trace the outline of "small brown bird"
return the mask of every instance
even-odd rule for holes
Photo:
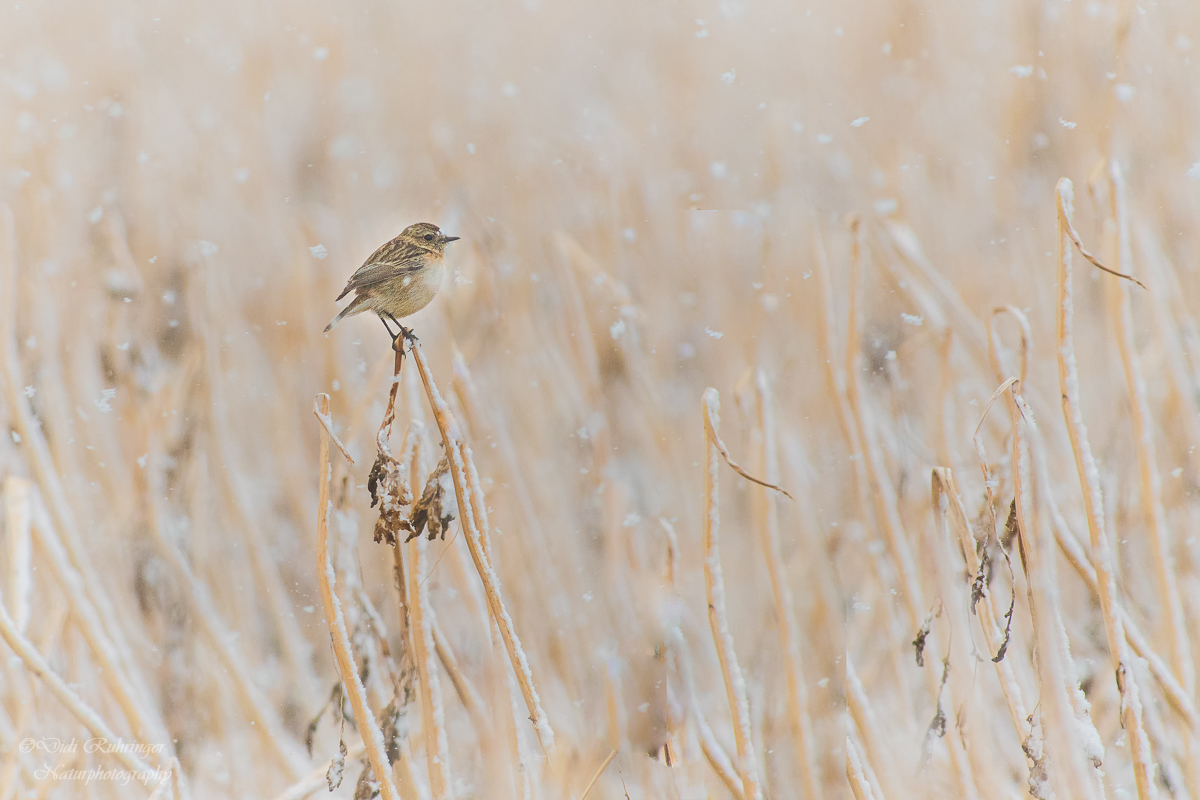
[[[399,323],[399,319],[412,315],[430,303],[442,285],[444,275],[443,258],[446,245],[460,237],[444,235],[437,226],[429,223],[418,223],[408,227],[395,238],[382,246],[354,273],[336,300],[340,300],[354,289],[357,297],[324,328],[327,333],[344,317],[373,310],[380,318],[394,340],[397,335],[411,336],[411,332]],[[388,325],[389,319],[399,327],[401,334],[393,333]]]

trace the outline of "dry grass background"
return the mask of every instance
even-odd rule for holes
[[[43,766],[171,769],[157,797],[293,797],[322,787],[340,735],[327,713],[306,755],[305,730],[339,680],[316,573],[319,423],[309,414],[314,394],[329,392],[333,428],[357,462],[333,458],[330,558],[374,714],[391,698],[388,663],[435,640],[402,636],[390,548],[372,543],[366,480],[393,360],[379,323],[360,316],[322,335],[347,274],[403,225],[427,219],[464,238],[448,250],[453,280],[414,321],[432,374],[474,455],[491,530],[489,552],[556,741],[545,753],[516,686],[456,520],[445,541],[406,549],[422,613],[433,611],[456,672],[422,659],[394,777],[401,796],[579,798],[610,751],[616,750],[588,798],[723,797],[760,791],[765,798],[874,797],[1166,796],[1200,798],[1193,664],[1200,607],[1200,352],[1199,185],[1185,175],[1199,156],[1200,6],[1109,2],[556,4],[25,3],[0,11],[0,308],[4,603],[0,797],[147,797],[139,784],[54,778]],[[721,395],[721,439],[746,470],[788,488],[794,503],[718,467],[724,604],[748,711],[737,725],[706,609],[706,386]],[[1145,291],[1074,260],[1075,405],[1099,466],[1079,471],[1061,405],[1056,325],[1060,253],[1055,185],[1073,179],[1075,229],[1104,264],[1139,276]],[[418,475],[436,464],[441,443],[411,361],[405,362],[392,447]],[[17,743],[97,734],[167,746],[157,753],[24,753]],[[347,722],[344,798],[354,794],[359,736]],[[978,431],[991,482],[986,488],[973,436],[993,392],[1012,376]],[[1027,377],[1015,357],[1022,314],[1030,329]],[[970,584],[983,563],[988,590],[971,613]],[[992,663],[1011,601],[1014,609],[1005,659]],[[1020,540],[1004,531],[1017,493]],[[928,627],[922,668],[910,641]]]

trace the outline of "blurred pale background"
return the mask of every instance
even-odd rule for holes
[[[363,314],[322,335],[346,278],[378,246],[417,220],[454,234],[443,293],[411,322],[475,453],[493,530],[493,559],[557,743],[543,752],[492,632],[458,526],[428,548],[428,594],[446,644],[480,703],[475,717],[442,671],[444,765],[419,699],[403,715],[401,796],[580,798],[609,752],[615,751],[588,798],[1020,797],[1025,795],[1200,797],[1193,658],[1200,604],[1199,266],[1200,7],[1188,3],[1038,2],[359,3],[200,3],[18,3],[0,10],[0,319],[5,638],[40,655],[55,677],[40,678],[8,649],[0,683],[0,797],[147,797],[138,783],[58,777],[45,770],[120,766],[111,754],[22,751],[22,740],[87,739],[86,710],[126,741],[165,745],[144,759],[182,778],[159,797],[321,797],[340,736],[356,755],[360,734],[326,712],[306,753],[305,732],[338,681],[316,580],[317,392],[329,392],[335,429],[357,461],[333,467],[339,582],[377,715],[392,696],[378,646],[402,653],[389,548],[374,543],[366,480],[392,359],[381,325]],[[1046,677],[1016,545],[1011,573],[992,546],[987,601],[1003,613],[1015,596],[1011,641],[1002,667],[970,606],[971,558],[942,534],[930,493],[930,469],[952,468],[973,530],[992,524],[972,434],[1000,378],[988,362],[986,324],[999,304],[1024,310],[1033,338],[1025,397],[1041,428],[1058,536],[1083,548],[1079,571],[1058,557],[1059,682]],[[1055,355],[1055,183],[1074,180],[1077,230],[1087,248],[1146,283],[1128,290],[1076,257],[1075,320],[1083,413],[1097,460],[1117,595],[1142,644],[1125,668],[1139,688],[1149,779],[1138,781],[1100,608],[1086,582],[1089,526],[1061,411]],[[791,491],[793,502],[720,469],[721,556],[732,639],[745,684],[749,741],[740,743],[707,615],[701,543],[705,441],[701,396],[707,386],[722,396],[722,437],[735,461]],[[1013,497],[1010,421],[999,401],[982,429],[1001,529]],[[441,448],[407,362],[393,446],[422,419],[430,466]],[[1112,220],[1111,159],[1125,175],[1128,235]],[[1068,698],[1078,731],[1058,741],[1048,691]],[[336,797],[353,797],[362,766],[352,754]],[[929,614],[930,639],[920,668],[910,643]],[[1009,349],[1019,328],[999,325]]]

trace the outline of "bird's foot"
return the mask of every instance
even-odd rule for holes
[[[411,329],[405,327],[392,315],[388,313],[388,319],[398,327],[399,333],[393,335],[393,341],[400,337],[402,337],[409,342],[414,344],[419,341]]]

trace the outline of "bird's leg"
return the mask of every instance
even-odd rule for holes
[[[402,336],[411,343],[414,343],[418,341],[412,330],[405,327],[392,315],[388,313],[388,316],[392,322],[396,324],[400,332],[398,335]]]
[[[394,342],[399,334],[393,332],[388,324],[387,320],[384,316],[380,315],[379,317],[381,321],[384,325],[389,335]],[[389,317],[392,315],[388,315]]]

